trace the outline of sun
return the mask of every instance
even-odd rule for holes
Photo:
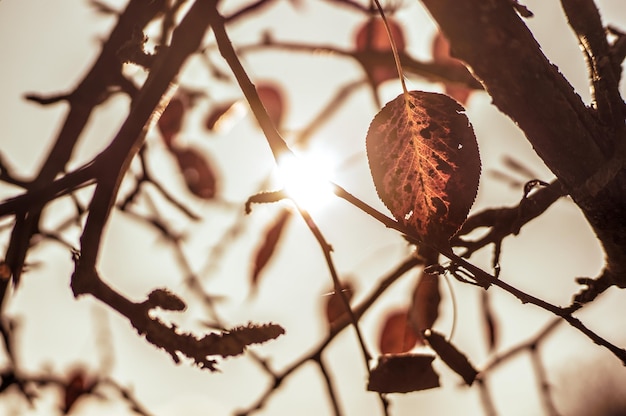
[[[286,193],[297,202],[297,204],[309,211],[319,211],[324,209],[334,197],[333,188],[331,182],[333,169],[335,165],[332,155],[328,152],[311,149],[305,153],[295,154],[286,154],[279,158],[277,165],[278,177],[280,184]]]

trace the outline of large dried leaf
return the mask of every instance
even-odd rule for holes
[[[409,319],[418,334],[421,334],[424,330],[431,329],[439,314],[439,306],[441,299],[439,287],[439,279],[437,275],[422,272],[414,290],[412,303],[409,312]]]
[[[381,393],[405,393],[424,390],[439,387],[439,377],[432,367],[432,362],[435,356],[420,354],[403,354],[399,355],[384,355],[379,358],[378,365],[371,371],[369,381],[367,387],[369,391],[375,391]]]
[[[287,209],[284,209],[266,231],[264,239],[256,253],[254,262],[254,266],[251,277],[251,283],[253,288],[256,288],[261,273],[273,255],[282,235],[286,225],[291,215],[291,211]]]
[[[395,218],[423,240],[433,243],[446,243],[456,232],[465,220],[477,193],[480,170],[480,161],[477,143],[474,133],[461,105],[446,95],[412,90],[407,96],[403,94],[391,101],[374,117],[367,134],[366,143],[370,169],[378,194]]]
[[[475,379],[478,373],[476,369],[470,363],[466,356],[440,334],[434,331],[425,331],[425,337],[430,345],[437,354],[449,367],[463,378],[467,385],[471,385]]]
[[[406,310],[399,310],[388,314],[383,327],[380,338],[379,347],[382,354],[396,354],[410,351],[415,346],[419,339],[419,335],[415,331],[408,318],[408,314]]]

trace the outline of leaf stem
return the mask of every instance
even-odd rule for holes
[[[379,1],[380,0],[373,0],[383,21],[390,43],[394,60],[398,73],[399,78],[402,88],[405,100],[409,99],[408,89],[407,89],[404,77],[404,73],[402,68],[400,59],[395,40],[391,32],[390,27],[383,9]]]

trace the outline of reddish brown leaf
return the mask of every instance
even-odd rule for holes
[[[388,103],[374,118],[369,128],[366,139],[367,152],[371,173],[379,196],[397,220],[424,241],[446,244],[450,237],[455,234],[465,220],[477,193],[480,170],[480,160],[476,138],[462,106],[446,95],[412,90],[406,97],[404,93]]]
[[[470,363],[466,356],[440,334],[434,331],[429,330],[424,333],[425,337],[430,345],[437,354],[449,367],[463,378],[467,385],[471,385],[475,379],[478,373]]]
[[[182,127],[183,120],[185,113],[185,107],[183,101],[179,98],[175,97],[170,100],[168,105],[163,112],[157,123],[157,126],[166,145],[171,148],[176,137]]]
[[[211,199],[215,197],[217,184],[217,178],[207,159],[195,150],[190,148],[182,149],[172,148],[170,152],[175,156],[188,189],[195,195],[203,199]]]
[[[458,67],[463,68],[464,66],[461,61],[451,56],[450,51],[450,45],[446,37],[440,32],[438,32],[433,40],[432,53],[434,62],[446,65],[452,67]],[[462,104],[466,103],[473,89],[458,83],[446,82],[444,85],[446,94],[454,98]]]
[[[390,41],[382,19],[378,16],[369,20],[358,29],[355,38],[355,49],[359,52],[389,52],[392,50]],[[393,59],[383,61],[377,61],[371,64],[368,64],[366,68],[373,83],[377,85],[387,80],[397,78],[398,74]],[[391,18],[387,18],[392,36],[396,44],[398,51],[404,51],[405,47],[405,40],[402,28],[396,21]]]
[[[432,362],[435,356],[420,354],[402,354],[400,355],[384,355],[380,357],[377,366],[371,371],[368,386],[368,391],[375,391],[381,393],[404,393],[429,389],[439,387],[439,377],[432,367]]]
[[[283,209],[276,219],[266,231],[264,240],[258,249],[255,256],[254,267],[251,277],[251,282],[253,289],[257,285],[260,274],[267,264],[273,255],[288,221],[291,215],[291,211],[287,209]]]
[[[331,328],[338,322],[344,319],[348,314],[342,296],[337,292],[333,291],[330,295],[326,297],[326,306],[325,308],[327,321]],[[343,283],[341,289],[349,303],[354,294],[354,289],[352,283],[348,282]]]
[[[419,335],[414,330],[408,319],[408,314],[406,310],[399,310],[388,314],[382,330],[379,342],[379,347],[382,354],[396,354],[410,351],[415,346],[419,339]]]
[[[416,332],[420,335],[420,339],[422,339],[421,334],[425,329],[431,329],[439,314],[439,306],[441,299],[439,288],[439,280],[438,276],[422,272],[420,277],[415,287],[413,295],[413,301],[409,311],[409,319]]]
[[[391,50],[391,44],[382,18],[375,17],[370,19],[357,30],[355,41],[356,51],[374,51],[383,52]],[[405,40],[403,31],[400,25],[393,19],[388,16],[387,21],[389,25],[392,36],[396,44],[398,51],[403,51],[405,48]]]
[[[284,110],[284,99],[280,87],[267,82],[263,83],[259,83],[256,87],[258,95],[270,118],[275,126],[280,127],[283,118]]]

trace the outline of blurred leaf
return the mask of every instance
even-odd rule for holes
[[[83,369],[74,369],[69,375],[69,379],[64,387],[64,393],[63,410],[64,414],[70,413],[77,400],[82,396],[91,392],[95,386],[95,381],[88,376]]]
[[[372,51],[385,52],[391,50],[391,44],[382,18],[374,16],[357,29],[355,40],[355,44],[356,50],[361,52],[366,51]],[[396,44],[398,51],[403,51],[405,48],[405,40],[403,30],[399,24],[392,17],[387,17],[387,21],[389,25],[392,36]]]
[[[406,310],[398,310],[387,315],[381,334],[379,345],[381,353],[386,354],[397,354],[410,351],[415,346],[419,339],[419,335],[416,333],[408,319],[408,314]]]
[[[422,341],[422,332],[427,329],[431,329],[439,314],[439,306],[441,299],[439,287],[439,276],[422,272],[413,292],[413,300],[409,312],[409,320],[419,337]]]
[[[434,38],[432,47],[433,61],[447,66],[464,68],[463,62],[451,56],[450,51],[450,44],[446,37],[439,31],[438,31]],[[444,83],[445,91],[446,94],[454,98],[462,104],[466,104],[470,94],[473,90],[459,83],[454,83],[449,81]]]
[[[264,82],[256,85],[257,92],[261,101],[274,125],[279,128],[283,119],[284,109],[285,105],[284,104],[283,94],[279,86]]]
[[[483,315],[483,323],[487,340],[487,345],[490,352],[494,351],[498,341],[498,333],[494,315],[489,301],[489,291],[482,291],[481,300]]]
[[[332,328],[335,323],[344,319],[348,314],[341,295],[338,292],[334,291],[330,295],[326,296],[326,305],[325,309],[327,322],[330,326]],[[349,303],[354,295],[354,288],[351,282],[344,282],[341,288]]]
[[[172,148],[170,150],[176,159],[188,189],[195,195],[203,199],[209,200],[214,198],[216,194],[217,178],[207,159],[203,157],[200,153],[195,150],[190,148],[182,149]]]
[[[209,130],[224,133],[230,130],[235,121],[239,119],[241,114],[239,101],[229,101],[231,102],[224,103],[214,107],[211,110],[207,115],[204,122],[204,127]]]
[[[504,165],[512,171],[528,179],[535,178],[540,175],[537,174],[528,167],[518,160],[510,156],[506,155],[503,158]]]
[[[371,370],[368,386],[368,391],[375,391],[381,393],[404,393],[429,389],[439,387],[439,377],[432,367],[433,355],[415,354],[403,354],[399,355],[384,355],[380,357],[377,366]]]
[[[373,17],[357,29],[354,43],[356,51],[364,53],[373,52],[389,52],[392,50],[390,40],[383,21],[381,17]],[[398,74],[393,59],[386,61],[378,60],[365,67],[374,85],[378,85],[387,80],[397,78]],[[405,47],[405,39],[402,27],[393,19],[388,17],[387,19],[393,39],[399,52],[404,51]]]
[[[105,2],[97,0],[90,0],[90,5],[99,13],[103,15],[119,15],[118,11],[107,4]]]
[[[251,277],[251,284],[254,289],[258,284],[259,276],[273,255],[288,221],[291,215],[291,211],[287,209],[283,209],[276,219],[266,231],[264,239],[257,251],[255,256],[254,267]]]
[[[463,378],[467,385],[471,385],[475,379],[478,373],[468,360],[466,356],[440,334],[434,331],[429,330],[425,331],[424,335],[429,344],[437,354],[449,367]]]
[[[171,148],[176,137],[181,130],[184,116],[185,114],[185,106],[182,100],[178,97],[174,97],[170,101],[157,122],[157,126],[166,145]]]
[[[477,193],[480,170],[480,160],[476,138],[462,106],[446,95],[412,90],[406,96],[402,94],[388,103],[374,118],[370,125],[366,139],[367,154],[374,183],[381,199],[398,221],[413,231],[424,241],[447,244],[450,237],[455,234],[465,220]]]

